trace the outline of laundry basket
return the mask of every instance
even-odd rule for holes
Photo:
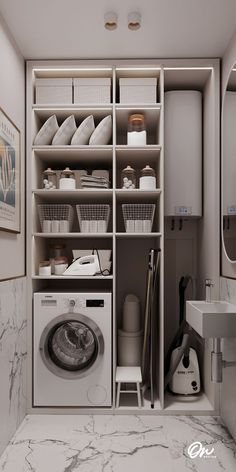
[[[80,228],[81,233],[102,233],[107,232],[108,225],[110,213],[110,204],[77,204],[76,207]]]
[[[59,232],[57,231],[64,232],[68,232],[72,230],[73,220],[74,214],[73,207],[68,204],[39,204],[38,209],[39,217],[41,225],[41,230],[44,232]],[[57,224],[58,221],[58,230],[54,230],[54,228]]]
[[[152,229],[153,222],[156,204],[123,204],[122,207],[124,222],[126,232],[131,232],[138,233],[142,232],[147,233],[151,233]]]

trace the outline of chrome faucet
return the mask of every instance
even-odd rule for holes
[[[206,294],[206,302],[211,302],[211,289],[214,285],[214,283],[211,279],[207,279],[205,280]]]

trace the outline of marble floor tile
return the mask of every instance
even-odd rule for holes
[[[112,415],[98,415],[94,416],[80,415],[32,415],[26,417],[0,459],[0,470],[4,472],[134,472],[183,472],[187,471],[198,472],[236,472],[236,445],[219,418],[207,417]],[[189,451],[189,446],[197,441],[196,447]]]

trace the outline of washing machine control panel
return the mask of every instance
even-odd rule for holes
[[[104,300],[102,299],[86,299],[86,307],[95,307],[99,308],[104,307]]]
[[[64,300],[64,304],[66,308],[67,309],[71,312],[78,309],[78,308],[82,308],[86,306],[85,305],[82,298],[67,298]]]
[[[74,299],[70,299],[69,302],[69,306],[71,309],[75,309],[74,308],[76,304],[76,301]]]
[[[104,308],[105,304],[105,303],[104,299],[100,298],[95,298],[97,299],[92,298],[78,297],[80,298],[73,299],[73,298],[65,300],[65,304],[66,308],[73,312],[74,309],[89,308]]]
[[[46,308],[44,309],[52,308],[56,307],[64,310],[70,312],[75,312],[80,309],[89,308],[104,308],[107,306],[106,299],[99,296],[95,298],[89,297],[89,295],[75,296],[74,297],[74,293],[71,297],[66,296],[61,299],[61,302],[58,301],[55,296],[51,295],[45,296],[40,302],[41,306]]]

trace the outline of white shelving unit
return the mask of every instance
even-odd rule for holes
[[[200,398],[194,397],[191,403],[164,393],[164,376],[165,332],[168,328],[165,321],[164,292],[164,229],[165,225],[164,214],[164,178],[164,90],[169,87],[185,87],[185,77],[187,87],[196,86],[207,89],[205,93],[214,97],[217,83],[213,81],[208,85],[213,68],[218,72],[218,62],[205,60],[162,61],[162,65],[154,61],[121,61],[117,64],[87,61],[29,61],[27,65],[27,178],[28,186],[27,211],[29,310],[29,360],[31,364],[32,342],[31,336],[32,314],[32,293],[45,288],[62,290],[69,285],[75,290],[95,288],[113,291],[113,378],[114,380],[117,361],[117,329],[120,325],[123,299],[126,293],[133,292],[140,296],[143,309],[145,301],[146,275],[149,248],[161,248],[159,292],[159,304],[157,364],[157,390],[154,408],[150,413],[150,404],[146,399],[143,403],[142,411],[152,414],[192,413],[205,414],[216,410],[212,393],[207,394],[208,386]],[[112,102],[108,104],[62,105],[36,105],[34,85],[36,78],[49,77],[87,77],[110,77],[112,81]],[[112,142],[105,146],[34,146],[35,135],[47,118],[56,113],[59,125],[67,117],[73,113],[78,124],[90,114],[94,115],[95,123],[111,113],[113,121]],[[107,249],[112,249],[112,273],[109,277],[99,275],[92,277],[72,276],[68,277],[58,276],[43,277],[38,275],[38,265],[40,260],[47,259],[49,244],[56,241],[63,242],[69,249],[94,247]],[[109,227],[107,233],[81,233],[77,221],[70,233],[41,233],[37,211],[37,203],[64,203],[74,205],[81,203],[109,203],[111,207]],[[42,171],[48,167],[61,171],[66,165],[74,169],[108,169],[110,174],[111,188],[103,190],[78,189],[69,191],[41,189]],[[149,104],[120,104],[118,79],[123,77],[156,77],[158,82],[157,93],[157,103]],[[156,203],[156,208],[152,233],[125,233],[122,211],[122,203]],[[146,165],[153,167],[157,175],[157,189],[150,191],[139,190],[124,190],[120,188],[121,170],[127,165],[131,165],[139,171]],[[126,139],[128,116],[132,113],[144,113],[147,127],[147,146],[127,146]],[[140,411],[124,397],[118,412]],[[36,412],[32,407],[32,379],[29,379],[29,410]],[[111,410],[115,413],[115,384],[113,380],[113,406]],[[134,260],[139,260],[138,275],[135,267]]]

